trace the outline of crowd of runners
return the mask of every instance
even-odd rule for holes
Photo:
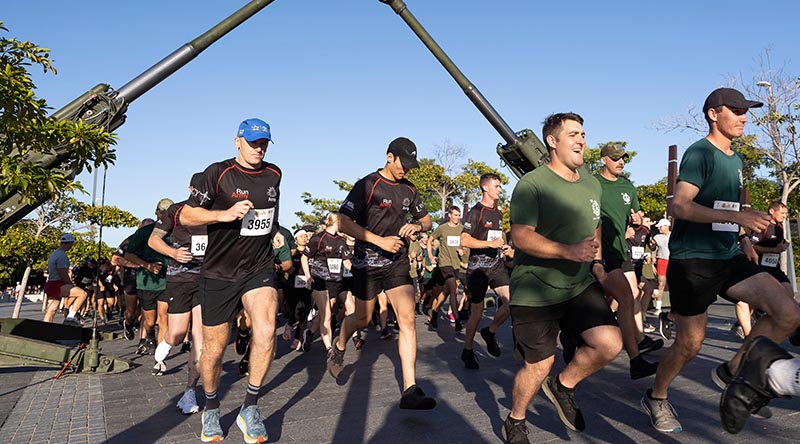
[[[321,222],[291,231],[279,223],[282,169],[264,159],[272,139],[269,124],[257,118],[242,121],[234,138],[236,157],[214,163],[190,177],[186,201],[158,200],[153,219],[146,219],[109,260],[89,260],[72,270],[65,254],[76,240],[66,233],[48,263],[46,322],[62,308],[67,324],[80,325],[81,312],[91,306],[102,323],[116,310],[128,341],[138,339],[137,354],[153,354],[153,376],[163,375],[176,347],[188,351],[187,384],[177,406],[185,414],[201,412],[202,442],[222,441],[226,433],[220,425],[221,405],[218,396],[223,355],[230,342],[241,359],[238,372],[248,381],[236,421],[248,443],[267,441],[267,434],[257,402],[274,354],[279,321],[286,323],[280,336],[300,353],[323,346],[328,373],[336,379],[343,369],[346,350],[368,348],[362,332],[372,324],[382,339],[396,339],[403,375],[400,409],[432,410],[437,404],[416,382],[416,318],[424,316],[429,330],[451,328],[465,340],[460,358],[467,369],[480,370],[475,335],[491,357],[501,356],[496,331],[511,317],[514,356],[523,362],[513,382],[512,405],[501,432],[508,443],[529,443],[526,413],[540,387],[566,427],[579,432],[588,428],[575,397],[577,384],[605,367],[624,349],[628,357],[631,380],[655,376],[640,403],[656,430],[667,433],[683,430],[668,399],[668,387],[703,345],[709,305],[719,296],[738,303],[736,313],[743,331],[743,349],[713,372],[712,379],[724,392],[720,409],[724,427],[735,434],[751,414],[769,418],[768,399],[800,391],[794,378],[800,364],[777,345],[791,335],[796,343],[800,312],[787,279],[778,266],[778,255],[787,248],[782,229],[787,206],[775,202],[767,213],[740,210],[742,157],[731,149],[731,139],[742,135],[749,108],[762,106],[733,89],[722,88],[710,93],[703,107],[710,134],[688,148],[683,156],[673,203],[673,220],[642,212],[635,188],[622,172],[629,155],[621,146],[607,145],[601,150],[602,171],[592,177],[584,167],[584,119],[576,113],[556,113],[546,117],[541,134],[550,153],[549,163],[521,177],[510,199],[510,227],[503,227],[501,178],[494,174],[480,175],[481,199],[471,208],[449,207],[435,228],[416,188],[404,176],[418,165],[416,144],[401,136],[388,143],[383,166],[357,181],[338,210]],[[658,363],[645,357],[674,337],[675,341]],[[551,374],[558,343],[566,366],[559,373]],[[662,310],[662,295],[670,288],[670,311]],[[483,321],[486,306],[496,307],[492,321]],[[197,384],[202,381],[203,410],[197,401]]]

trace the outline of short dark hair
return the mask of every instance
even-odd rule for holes
[[[499,175],[492,173],[485,173],[480,176],[479,183],[481,187],[482,187],[492,180],[495,180],[500,181],[500,179]]]
[[[543,122],[543,129],[542,131],[543,139],[549,150],[553,148],[547,145],[547,137],[550,135],[555,135],[561,128],[564,121],[569,120],[576,121],[582,125],[584,121],[582,117],[576,113],[570,112],[565,113],[555,113],[547,116]]]
[[[775,201],[770,204],[770,205],[768,209],[771,210],[778,210],[782,208],[786,208],[789,209],[787,205],[780,201]]]
[[[447,211],[448,213],[449,214],[454,211],[458,211],[460,214],[461,210],[458,206],[452,205],[454,206],[450,206]]]

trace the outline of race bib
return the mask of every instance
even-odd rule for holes
[[[633,260],[638,260],[644,257],[644,247],[637,246],[633,246],[632,248],[631,246],[631,256]]]
[[[340,258],[328,258],[327,260],[328,270],[333,274],[337,274],[341,273],[342,265],[342,259]]]
[[[761,265],[767,267],[777,267],[780,259],[780,255],[776,253],[766,253],[762,255]]]
[[[459,247],[460,245],[460,236],[447,236],[446,240],[447,246],[452,247]]]
[[[714,202],[713,208],[716,210],[733,211],[739,212],[740,208],[740,204],[738,202],[720,201],[719,200]],[[712,223],[712,230],[720,232],[739,232],[739,228],[738,224],[732,223]]]
[[[190,251],[193,256],[204,256],[207,245],[208,239],[208,235],[191,235],[191,246]]]
[[[487,241],[493,241],[499,238],[502,238],[502,230],[488,230],[487,235]]]
[[[294,288],[305,288],[307,280],[306,280],[305,276],[301,275],[297,275],[295,278],[294,283]]]
[[[343,272],[342,276],[345,277],[351,277],[353,276],[350,270],[351,269],[349,269],[345,267],[343,270]]]
[[[83,279],[82,277],[81,283],[85,285],[90,284],[92,281],[92,279],[88,277],[84,277]]]
[[[271,232],[275,208],[271,208],[269,209],[250,209],[243,218],[240,233],[241,236],[263,236],[267,235]]]

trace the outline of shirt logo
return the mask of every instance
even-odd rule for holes
[[[274,202],[276,201],[277,191],[275,188],[276,187],[270,187],[267,192],[269,202]]]
[[[354,204],[352,201],[346,200],[343,205],[346,209],[353,210],[354,210]]]
[[[403,207],[409,207],[411,202],[412,201],[408,198],[404,198],[402,203],[403,205]]]
[[[391,207],[392,205],[392,200],[390,199],[383,199],[381,203],[378,205],[381,207]]]
[[[621,194],[623,201],[626,205],[630,205],[631,203],[631,196],[627,193],[622,192]]]
[[[600,206],[599,202],[594,199],[590,199],[591,207],[592,207],[592,211],[594,215],[594,220],[599,220],[600,216]]]
[[[466,222],[463,224],[463,228],[466,230],[471,230],[472,227],[471,224],[472,223]]]
[[[249,192],[250,191],[237,188],[236,189],[231,195],[232,198],[236,198],[247,199],[249,196]]]
[[[489,228],[493,227],[493,222],[491,221],[485,221],[484,226],[484,228]]]
[[[199,204],[202,206],[206,201],[210,200],[210,197],[209,197],[207,192],[202,192],[198,189],[193,187],[191,189],[191,196],[199,200]]]

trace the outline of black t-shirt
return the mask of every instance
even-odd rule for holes
[[[415,220],[420,220],[428,214],[413,184],[407,180],[393,181],[382,176],[376,171],[358,180],[340,207],[340,213],[355,220],[358,225],[379,236],[397,236],[401,227],[407,223],[409,212]],[[398,252],[392,253],[385,251],[373,244],[357,240],[354,249],[353,267],[361,269],[368,268],[380,268],[407,254],[407,246],[402,247]]]
[[[309,241],[303,254],[308,256],[309,270],[313,278],[338,282],[342,280],[344,266],[343,262],[352,258],[351,252],[346,243],[346,239],[336,234],[331,234],[326,231],[322,231],[313,235]]]
[[[463,221],[463,232],[467,233],[475,239],[483,241],[490,240],[504,236],[502,229],[502,212],[495,207],[488,207],[479,202],[471,208]],[[485,268],[490,268],[500,260],[499,248],[482,248],[480,249],[470,249],[468,269]]]
[[[90,267],[88,263],[84,263],[74,268],[73,273],[73,280],[76,286],[82,289],[90,291],[92,290],[92,284],[96,281],[97,275],[97,268]]]
[[[650,230],[643,225],[637,226],[633,226],[634,234],[632,238],[625,238],[628,245],[629,253],[629,257],[631,257],[633,263],[638,264],[643,263],[644,259],[644,253],[645,247],[650,243]]]
[[[774,224],[770,224],[763,232],[758,235],[753,235],[752,237],[755,242],[755,245],[762,247],[771,248],[775,247],[782,243],[785,239],[782,225]],[[763,255],[759,253],[759,264],[763,264]]]
[[[278,225],[281,170],[275,165],[264,161],[258,169],[250,169],[238,164],[234,158],[210,165],[203,173],[202,185],[195,189],[186,204],[191,207],[200,207],[210,210],[226,210],[239,201],[250,200],[254,206],[242,220],[216,223],[207,226],[208,242],[202,270],[203,277],[213,279],[233,282],[239,279],[274,267],[274,256],[272,244],[272,238],[279,229]]]
[[[167,282],[195,282],[199,277],[208,240],[206,226],[187,226],[180,224],[180,214],[186,204],[186,201],[175,203],[169,207],[163,217],[156,222],[156,228],[166,232],[165,241],[174,248],[187,247],[192,254],[192,260],[184,264],[174,260],[169,261],[167,272]]]

